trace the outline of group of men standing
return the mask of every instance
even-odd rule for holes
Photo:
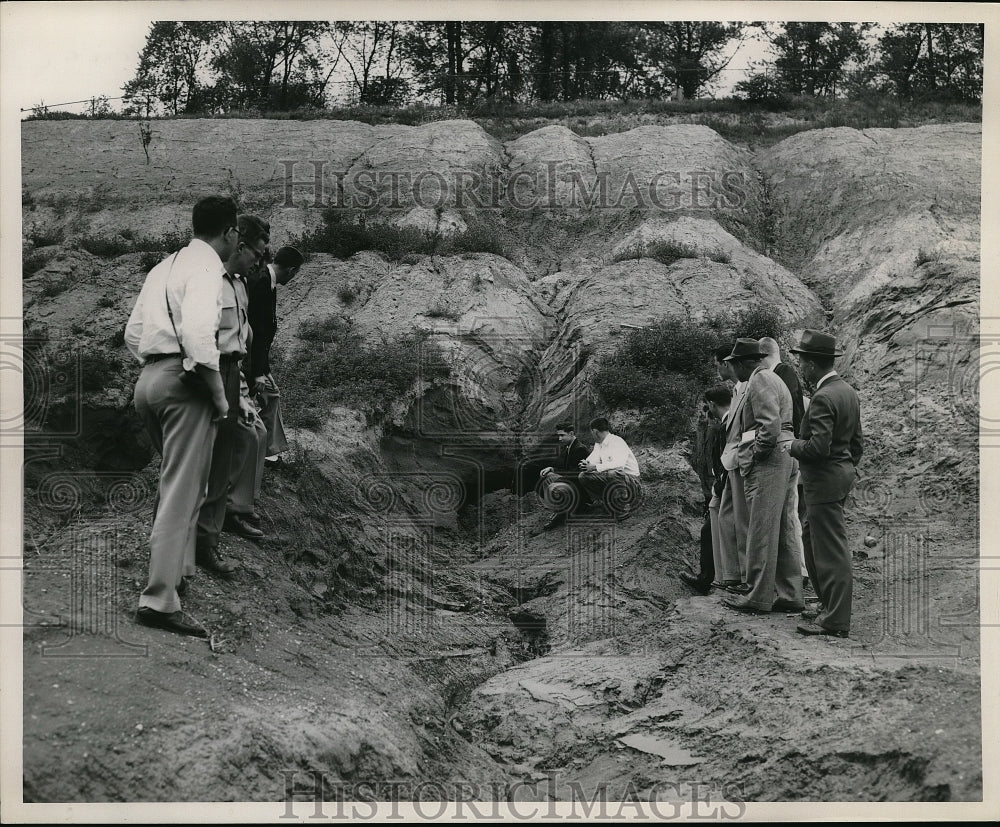
[[[182,611],[180,601],[197,566],[227,577],[237,566],[219,555],[219,537],[224,529],[253,539],[264,536],[255,508],[266,460],[287,449],[280,417],[280,395],[269,370],[268,353],[276,330],[275,285],[288,283],[304,261],[295,248],[283,248],[270,257],[270,226],[256,215],[239,215],[233,199],[213,195],[199,200],[192,211],[192,242],[150,270],[125,328],[125,342],[142,367],[135,391],[135,407],[162,460],[151,534],[148,584],[140,597],[136,620],[145,625],[203,638],[208,631]]]
[[[722,383],[705,391],[706,411],[717,423],[713,451],[714,485],[705,528],[700,573],[681,573],[681,579],[703,595],[714,585],[733,593],[721,602],[735,611],[751,614],[785,611],[802,611],[803,619],[796,629],[805,635],[849,636],[852,598],[851,556],[843,507],[854,482],[863,447],[858,394],[834,371],[834,358],[843,354],[832,335],[806,329],[798,346],[791,349],[798,357],[802,377],[816,389],[807,407],[795,369],[781,361],[775,340],[738,338],[734,346],[715,353],[720,379],[734,381],[734,388]],[[814,610],[807,610],[803,598],[803,567],[820,601]]]

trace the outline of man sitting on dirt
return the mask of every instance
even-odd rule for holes
[[[637,506],[641,496],[640,471],[636,458],[624,439],[610,432],[610,424],[607,418],[599,417],[591,420],[590,427],[595,440],[595,445],[590,455],[580,463],[579,483],[587,500],[584,505],[592,507],[600,502],[617,519],[625,519]]]
[[[546,507],[556,512],[542,527],[543,532],[554,529],[563,523],[567,517],[582,501],[582,492],[579,485],[580,465],[591,453],[590,449],[577,439],[574,426],[569,423],[561,423],[555,428],[559,444],[558,456],[554,465],[541,469],[538,490],[539,495]]]

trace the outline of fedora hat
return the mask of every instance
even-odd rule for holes
[[[836,340],[834,336],[822,332],[809,329],[805,329],[802,334],[799,346],[790,348],[791,353],[801,353],[807,355],[834,357],[843,355],[843,351],[836,347]]]
[[[747,358],[752,358],[763,357],[767,355],[759,346],[758,340],[749,338],[738,338],[730,355],[723,360],[729,361]]]

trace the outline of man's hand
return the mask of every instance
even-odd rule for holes
[[[544,477],[553,472],[553,468],[551,467],[546,467],[539,472],[541,477]]]
[[[246,424],[250,424],[253,422],[255,409],[249,399],[241,396],[239,402],[241,417]]]
[[[270,377],[266,375],[262,375],[254,378],[254,394],[259,395],[271,387],[273,383],[271,382]]]
[[[597,471],[597,465],[586,460],[581,460],[579,464],[580,469],[584,471]]]

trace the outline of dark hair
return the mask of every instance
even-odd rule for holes
[[[279,249],[274,256],[273,263],[277,265],[290,268],[302,266],[304,259],[303,255],[297,248],[290,246],[286,246]]]
[[[572,423],[567,422],[563,422],[558,424],[555,430],[575,433],[575,428]]]
[[[714,353],[714,359],[718,362],[723,362],[732,352],[734,346],[731,344],[729,345],[721,345],[715,348]]]
[[[238,208],[235,200],[230,197],[218,196],[209,196],[199,200],[194,206],[192,212],[192,224],[193,234],[198,237],[213,238],[220,236],[229,228],[237,225],[237,218]]]
[[[800,359],[804,359],[812,362],[820,369],[826,371],[833,369],[835,360],[833,356],[800,353],[799,355]]]
[[[269,240],[269,232],[266,224],[260,217],[250,214],[240,214],[237,221],[237,225],[240,235],[242,241],[248,244],[252,244],[262,239],[266,244]]]
[[[607,418],[603,417],[598,417],[590,420],[589,427],[592,429],[600,431],[610,431],[610,424]]]
[[[705,391],[703,395],[704,400],[708,402],[713,402],[720,405],[728,405],[731,403],[732,393],[728,385],[720,383],[712,386]]]

